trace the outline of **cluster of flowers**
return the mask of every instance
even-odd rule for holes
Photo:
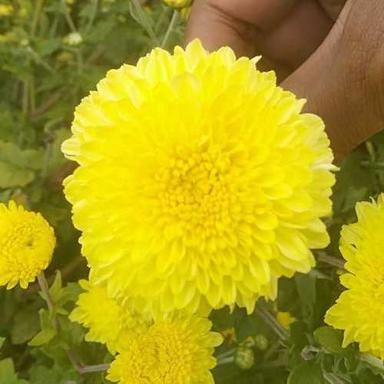
[[[62,145],[65,155],[80,165],[65,181],[65,194],[73,206],[73,222],[82,233],[80,243],[90,269],[89,279],[81,283],[84,290],[71,317],[89,329],[86,340],[104,343],[115,357],[107,376],[109,380],[123,384],[167,383],[172,384],[213,384],[211,370],[215,365],[214,348],[221,343],[221,336],[212,331],[208,316],[213,309],[238,306],[252,313],[258,297],[275,299],[278,279],[298,272],[307,273],[316,264],[312,250],[326,247],[330,240],[321,218],[331,214],[331,189],[334,183],[333,158],[321,119],[314,115],[302,113],[303,101],[277,86],[274,73],[260,73],[255,66],[257,60],[237,59],[228,47],[213,53],[206,52],[197,40],[184,49],[176,47],[173,54],[156,48],[134,66],[126,65],[111,71],[76,109],[71,138]],[[340,279],[348,289],[328,313],[325,321],[345,331],[345,344],[358,340],[362,350],[384,357],[381,319],[384,271],[383,245],[384,197],[376,203],[361,203],[358,207],[359,222],[343,228],[341,248],[349,272]],[[0,283],[12,287],[18,283],[24,288],[48,265],[55,243],[53,231],[40,215],[24,210],[11,202],[9,207],[0,206]],[[368,310],[355,312],[362,307]]]

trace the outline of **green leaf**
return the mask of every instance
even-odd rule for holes
[[[295,281],[301,304],[302,313],[304,318],[309,325],[312,325],[313,321],[314,313],[314,308],[316,301],[316,276],[307,274],[295,274]]]
[[[1,349],[6,339],[5,337],[0,337],[0,347]]]
[[[328,351],[332,353],[336,353],[336,354],[345,352],[345,349],[342,348],[343,335],[342,331],[340,331],[330,327],[325,326],[319,328],[315,330],[314,335],[316,342],[322,346]]]
[[[18,378],[15,372],[14,365],[12,359],[8,358],[7,359],[1,360],[0,363],[0,384],[28,384],[28,382],[27,381],[18,379]]]
[[[4,188],[22,187],[28,184],[34,180],[36,171],[42,168],[43,164],[43,158],[44,156],[41,150],[30,149],[26,150],[22,150],[16,145],[12,143],[0,141],[0,188]]]
[[[50,341],[56,336],[56,331],[53,329],[47,329],[40,331],[28,344],[28,345],[33,346],[41,346],[48,343]]]
[[[40,328],[39,325],[39,319],[36,312],[36,308],[33,304],[29,306],[24,306],[17,311],[12,321],[12,326],[10,334],[11,338],[11,342],[16,345],[22,344],[26,342],[32,338]]]
[[[324,380],[322,372],[321,367],[317,365],[313,362],[306,362],[294,368],[294,369],[290,374],[288,378],[287,384],[325,384],[325,380]]]
[[[34,172],[16,167],[11,164],[2,162],[0,160],[0,188],[22,187],[28,184],[33,181],[35,176]]]

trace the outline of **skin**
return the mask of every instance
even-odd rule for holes
[[[341,159],[360,144],[384,128],[384,0],[195,0],[187,30],[187,41],[199,37],[207,49],[213,50],[225,45],[231,46],[239,56],[243,55],[251,57],[262,54],[262,69],[275,69],[282,86],[307,99],[306,111],[319,114],[325,121],[329,137],[337,159]]]

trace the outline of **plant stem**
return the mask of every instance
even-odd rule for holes
[[[172,17],[167,29],[167,30],[162,41],[161,46],[162,48],[166,48],[167,45],[172,32],[173,31],[178,20],[179,13],[176,9],[175,11],[173,11]]]
[[[44,0],[38,0],[35,5],[35,11],[33,16],[30,34],[30,35],[32,39],[35,35],[42,8]]]
[[[46,300],[49,311],[53,311],[54,307],[53,301],[49,291],[48,283],[45,276],[44,271],[42,271],[38,276],[38,282],[41,290],[44,295],[45,300]]]
[[[217,366],[221,365],[230,364],[234,362],[234,356],[229,356],[231,357],[227,357],[220,360],[221,359],[217,359]]]
[[[98,0],[93,0],[93,9],[91,15],[90,15],[88,23],[85,29],[85,34],[89,33],[96,17],[98,8]]]
[[[140,0],[131,0],[130,3],[132,6],[134,11],[136,12],[137,18],[135,16],[133,12],[131,12],[132,17],[144,28],[151,39],[154,46],[155,46],[159,45],[159,41],[156,34],[153,29],[152,25],[152,21],[148,16],[146,12],[143,9],[139,1]]]
[[[109,370],[108,369],[110,365],[108,364],[102,364],[85,366],[78,362],[76,358],[73,353],[74,352],[68,351],[68,356],[73,365],[78,373],[81,375],[89,373],[103,372],[107,370]]]
[[[258,303],[256,310],[255,308],[255,313],[259,315],[262,319],[276,334],[280,339],[285,340],[287,339],[289,335],[286,329],[284,329],[276,319],[262,304]]]
[[[220,354],[216,357],[218,359],[216,360],[221,360],[230,356],[233,356],[236,350],[236,348],[233,348],[229,350]]]
[[[45,276],[44,271],[38,275],[38,282],[47,304],[49,310],[53,316],[53,321],[57,334],[61,330],[59,321],[55,312],[54,311],[54,303],[50,294],[49,289],[48,283]],[[67,353],[69,359],[78,373],[82,375],[83,374],[99,372],[104,372],[109,368],[109,364],[90,365],[90,366],[83,365],[77,361],[72,351],[68,350]]]
[[[342,259],[331,256],[321,253],[318,257],[318,261],[320,261],[337,268],[344,270],[345,268],[344,262]]]
[[[68,11],[67,6],[65,2],[65,0],[62,0],[63,13],[67,23],[72,32],[77,32],[76,26],[75,25]]]

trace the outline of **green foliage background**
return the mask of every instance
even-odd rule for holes
[[[0,384],[48,384],[105,383],[104,374],[89,372],[110,361],[111,357],[102,345],[84,342],[84,329],[66,319],[80,290],[76,281],[87,274],[85,262],[80,255],[78,236],[71,223],[69,206],[63,196],[61,182],[73,167],[60,153],[60,144],[68,136],[74,108],[105,74],[108,69],[117,67],[126,62],[133,63],[154,46],[172,47],[182,37],[185,14],[175,13],[159,1],[149,1],[142,4],[137,0],[16,0],[0,1],[0,202],[12,199],[42,213],[55,228],[58,239],[54,260],[47,273],[52,300],[50,309],[46,309],[47,296],[39,295],[36,283],[25,291],[0,289]],[[341,349],[341,333],[323,326],[323,316],[340,292],[338,274],[343,265],[337,248],[341,225],[354,220],[354,206],[357,201],[374,197],[384,189],[384,135],[381,134],[354,152],[342,165],[334,195],[334,217],[328,221],[333,244],[325,251],[318,254],[318,266],[310,274],[280,281],[279,298],[276,303],[260,303],[255,313],[249,316],[237,308],[231,315],[227,310],[216,311],[212,316],[215,328],[229,336],[217,352],[220,364],[214,371],[217,384],[263,384],[384,383],[384,366],[379,360],[360,354],[355,346]],[[274,319],[277,311],[290,312],[296,320],[287,331]],[[13,6],[10,15],[4,15],[1,11],[3,5]]]

